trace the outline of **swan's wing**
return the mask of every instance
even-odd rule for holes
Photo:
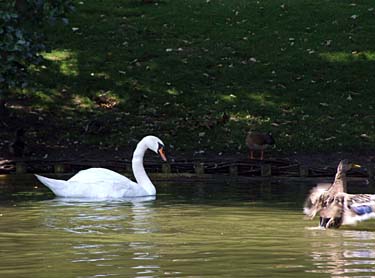
[[[118,173],[108,169],[102,168],[91,168],[80,171],[67,181],[71,184],[77,184],[82,189],[80,194],[84,197],[99,197],[118,198],[125,197],[144,196],[149,195],[144,189],[144,188],[140,186],[126,177]],[[69,190],[76,192],[74,188]],[[79,192],[75,193],[79,195]]]
[[[47,187],[57,196],[63,197],[76,196],[79,188],[81,192],[84,192],[88,190],[86,189],[75,182],[72,183],[68,181],[49,178],[43,176],[37,175],[35,175],[39,181]]]
[[[369,220],[367,219],[375,218],[375,195],[367,194],[346,194],[345,207],[343,218],[343,224],[355,224],[359,221]]]
[[[99,181],[111,181],[121,183],[127,183],[131,182],[128,178],[116,172],[103,168],[90,168],[88,169],[79,171],[78,173],[68,180],[68,181],[72,182],[76,182],[95,183]]]

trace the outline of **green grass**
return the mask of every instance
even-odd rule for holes
[[[375,142],[375,91],[375,5],[373,1],[319,0],[254,1],[250,0],[165,0],[156,4],[142,4],[140,0],[91,0],[77,1],[77,12],[71,15],[69,26],[45,27],[53,52],[44,54],[49,63],[34,73],[34,81],[39,85],[37,90],[20,92],[16,97],[28,99],[24,103],[46,115],[56,113],[65,120],[58,121],[43,135],[53,132],[61,144],[77,140],[82,143],[97,144],[101,141],[106,147],[125,146],[132,140],[150,133],[160,136],[177,151],[211,150],[217,152],[243,149],[245,135],[249,129],[273,131],[279,150],[285,152],[325,152],[371,150]],[[98,106],[97,96],[104,94],[111,101],[108,107]],[[81,131],[94,121],[99,121],[100,129],[90,132]],[[224,124],[220,120],[224,111],[230,115],[230,121]]]

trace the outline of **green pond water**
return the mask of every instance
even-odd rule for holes
[[[318,220],[310,221],[303,218],[301,206],[310,187],[297,184],[257,184],[253,185],[219,184],[166,184],[158,185],[158,194],[156,198],[129,200],[92,202],[81,200],[56,199],[46,190],[26,192],[14,192],[0,199],[0,278],[21,277],[224,277],[375,277],[375,221],[368,221],[358,226],[332,230],[317,230]]]

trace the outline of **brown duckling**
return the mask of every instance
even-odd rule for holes
[[[259,150],[261,153],[260,159],[263,160],[264,156],[264,150],[271,145],[275,145],[275,140],[270,132],[266,133],[253,131],[250,131],[247,135],[246,140],[246,144],[249,149],[249,158],[254,160],[254,156],[253,152]]]
[[[349,224],[354,224],[359,221],[365,220],[371,218],[375,218],[375,195],[367,194],[350,194],[346,193],[347,183],[346,174],[350,169],[362,167],[360,165],[349,163],[348,160],[342,160],[338,166],[334,182],[330,185],[320,186],[313,188],[305,202],[304,209],[304,213],[312,219],[313,219],[318,212],[320,216],[320,221],[319,225],[324,228],[338,228],[342,225]]]
[[[15,133],[15,137],[13,141],[9,144],[9,151],[13,156],[18,157],[22,157],[24,153],[25,146],[24,137],[25,132],[23,128],[18,128]]]

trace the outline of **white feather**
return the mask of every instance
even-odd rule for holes
[[[374,212],[370,212],[372,213],[369,213],[361,215],[356,215],[356,214],[352,216],[352,215],[350,216],[344,215],[343,222],[342,224],[345,225],[353,225],[357,224],[357,222],[368,220],[374,218],[375,218],[375,214]]]

